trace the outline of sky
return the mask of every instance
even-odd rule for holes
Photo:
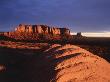
[[[69,28],[71,31],[72,32],[84,32],[97,33],[101,32],[108,33],[110,30],[110,0],[0,0],[0,31],[8,31],[12,30],[18,25],[22,23],[23,24],[46,24],[50,26],[65,27]]]
[[[81,32],[82,36],[91,37],[110,37],[110,32],[82,32],[82,34]],[[70,34],[72,35],[76,35],[78,33],[76,32],[77,33],[74,32]]]

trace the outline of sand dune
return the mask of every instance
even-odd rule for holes
[[[56,44],[54,45],[53,45],[48,49],[45,51],[47,60],[49,60],[53,66],[53,64],[55,65],[55,69],[53,69],[57,72],[56,73],[52,80],[50,81],[53,82],[110,82],[110,64],[105,60],[104,59],[92,54],[92,53],[89,52],[79,47],[73,45],[69,45],[69,44],[63,46]]]
[[[31,43],[15,42],[3,41],[1,42],[0,43],[1,48],[0,51],[0,80],[8,80],[5,82],[12,82],[14,78],[14,80],[25,80],[33,82],[110,82],[110,64],[104,59],[93,54],[88,51],[77,46],[68,44],[64,45],[56,44],[52,45],[45,43]],[[11,79],[10,77],[11,74]]]

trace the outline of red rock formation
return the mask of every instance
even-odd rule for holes
[[[26,25],[20,24],[19,26],[15,28],[15,31],[11,32],[5,32],[0,34],[1,36],[1,34],[9,37],[17,39],[22,39],[20,40],[24,39],[22,40],[28,40],[26,39],[31,40],[37,40],[38,39],[38,35],[40,34],[53,35],[51,36],[56,35],[60,35],[58,36],[65,35],[70,35],[70,30],[66,28],[60,28],[54,27],[50,27],[46,25]]]
[[[24,25],[20,24],[15,30],[15,32],[23,32],[34,33],[38,33],[51,34],[59,35],[62,34],[70,34],[70,30],[66,28],[60,28],[54,27],[50,27],[46,25]]]
[[[0,35],[4,35],[4,32],[0,32]]]

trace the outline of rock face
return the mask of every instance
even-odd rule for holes
[[[25,25],[21,24],[15,28],[15,31],[11,32],[3,32],[5,33],[1,32],[0,35],[2,35],[7,36],[11,38],[23,40],[38,40],[40,36],[39,37],[40,33],[42,36],[42,34],[47,36],[49,39],[48,35],[51,36],[52,36],[56,35],[60,37],[64,35],[70,35],[70,30],[66,28],[60,28],[54,27],[50,27],[46,25]]]
[[[66,34],[70,34],[70,30],[66,28],[60,28],[54,27],[50,27],[46,25],[26,25],[20,24],[16,29],[15,27],[15,32],[19,32],[32,33],[39,33],[48,34],[57,35]]]

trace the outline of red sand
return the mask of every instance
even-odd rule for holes
[[[55,78],[54,76],[51,82],[110,82],[110,64],[105,60],[104,59],[92,54],[92,53],[89,52],[79,47],[72,45],[68,45],[70,44],[62,46],[61,46],[57,44],[53,45],[48,49],[44,52],[47,53],[47,60],[49,57],[49,61],[51,57],[51,62],[52,60],[54,61],[55,59],[55,62],[53,62],[51,63],[56,65],[55,69],[56,73],[56,74]]]
[[[110,65],[107,61],[102,58],[95,55],[86,50],[76,46],[67,44],[63,46],[58,44],[55,44],[51,46],[42,53],[42,52],[40,53],[41,57],[36,58],[32,58],[32,61],[26,62],[26,63],[28,67],[26,69],[30,72],[26,74],[28,75],[29,73],[29,78],[33,78],[31,79],[36,80],[34,82],[69,82],[110,82]],[[36,49],[36,51],[42,49],[42,46],[44,46],[44,44],[21,43],[19,42],[2,42],[1,41],[0,46],[4,47],[13,48],[18,49],[16,48],[25,49]],[[4,70],[6,68],[2,65],[0,65],[0,71]],[[35,68],[30,67],[30,65],[34,66]],[[45,44],[45,46],[49,46],[49,44]],[[34,54],[31,52],[33,54],[30,54],[30,55]],[[40,79],[39,77],[40,74]],[[27,51],[29,52],[31,51]],[[28,54],[27,52],[26,54]],[[28,79],[27,77],[26,79]]]

